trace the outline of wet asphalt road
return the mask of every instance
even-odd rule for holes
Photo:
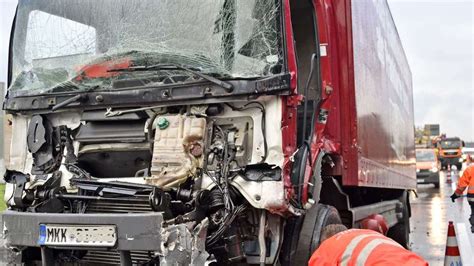
[[[471,234],[469,220],[470,208],[466,198],[457,199],[454,204],[449,197],[455,190],[455,185],[462,171],[456,172],[452,171],[452,185],[446,182],[448,174],[447,171],[442,171],[440,178],[441,183],[439,189],[435,189],[433,185],[419,185],[417,191],[418,199],[412,193],[411,198],[412,217],[411,220],[411,232],[410,239],[412,251],[420,255],[432,265],[443,265],[444,259],[447,235],[448,222],[452,220],[455,224],[462,223],[466,230],[471,246],[474,247],[474,234]]]
[[[470,209],[468,204],[465,198],[459,199],[453,204],[449,197],[455,189],[454,185],[459,176],[463,172],[453,173],[452,178],[452,185],[446,182],[447,175],[446,171],[441,173],[441,184],[439,189],[435,189],[433,185],[419,185],[417,190],[418,198],[413,193],[411,196],[412,211],[410,240],[412,251],[420,255],[432,265],[443,265],[447,235],[448,221],[453,221],[456,223],[464,223],[471,245],[474,249],[474,234],[470,233],[469,219]],[[0,265],[5,265],[4,258],[5,254],[3,249],[0,247]],[[3,246],[1,234],[0,231],[0,246]]]

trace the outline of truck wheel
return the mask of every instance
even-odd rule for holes
[[[318,204],[309,210],[304,219],[300,233],[296,251],[294,255],[291,259],[291,265],[307,265],[309,259],[313,253],[320,245],[320,237],[322,229],[326,226],[332,224],[342,224],[338,211],[332,206],[321,204]]]
[[[461,171],[462,167],[463,164],[461,163],[456,165],[458,171]]]
[[[435,188],[438,189],[440,188],[440,183],[439,182],[437,183],[433,183]]]
[[[409,248],[410,221],[410,216],[408,208],[409,208],[408,194],[405,190],[399,200],[402,202],[403,209],[402,212],[403,216],[402,221],[399,222],[394,226],[390,228],[387,234],[387,236],[391,238],[407,249]]]

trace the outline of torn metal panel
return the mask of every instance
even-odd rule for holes
[[[167,228],[162,231],[163,240],[161,248],[161,256],[160,265],[204,265],[210,255],[206,252],[205,245],[208,226],[209,222],[207,218],[194,228],[193,232],[190,232],[185,224],[181,224]]]
[[[20,115],[12,115],[12,136],[10,152],[10,156],[9,165],[6,166],[7,169],[14,170],[22,172],[26,172],[28,166],[31,167],[31,164],[27,164],[27,158],[29,154],[27,148],[27,138],[29,117]]]
[[[281,121],[282,115],[281,111],[282,107],[282,101],[280,97],[276,96],[262,96],[257,99],[263,104],[265,111],[265,136],[262,133],[262,114],[259,110],[254,108],[245,110],[231,110],[228,106],[224,106],[223,113],[215,117],[228,119],[248,116],[252,117],[253,123],[251,151],[251,160],[248,164],[259,164],[265,152],[264,145],[264,140],[266,136],[267,144],[267,153],[265,163],[283,168],[283,155],[282,138],[281,134],[275,134],[275,132],[281,131]],[[249,102],[238,102],[234,104],[236,107],[240,107]]]
[[[285,191],[284,184],[282,180],[278,181],[259,181],[261,182],[248,181],[239,175],[233,179],[232,183],[242,194],[249,202],[253,207],[260,209],[266,209],[272,212],[278,213],[279,211],[286,210],[287,206],[287,201],[285,195]]]

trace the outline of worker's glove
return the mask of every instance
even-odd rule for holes
[[[453,203],[454,201],[455,203],[455,199],[459,198],[461,196],[459,196],[455,193],[453,193],[450,197]]]

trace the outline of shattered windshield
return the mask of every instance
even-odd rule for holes
[[[177,70],[157,70],[140,72],[114,71],[109,70],[168,63],[186,67],[221,79],[255,78],[279,74],[283,68],[280,22],[280,0],[193,0],[99,0],[19,0],[12,49],[12,80],[9,92],[15,95],[31,95],[72,90],[83,91],[92,87],[111,88],[118,82],[131,81],[125,84],[148,85],[195,81],[200,79],[188,72]]]

